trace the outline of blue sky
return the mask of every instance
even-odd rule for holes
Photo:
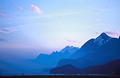
[[[31,55],[35,53],[37,54],[40,53],[50,53],[53,51],[59,50],[68,45],[72,45],[77,47],[81,47],[86,41],[92,38],[96,38],[100,33],[105,32],[109,35],[111,36],[118,37],[120,34],[120,21],[119,23],[120,17],[120,1],[118,0],[0,0],[0,46],[1,52],[3,49],[9,51],[10,49],[21,50],[31,50],[36,52],[31,52]],[[18,52],[14,52],[12,53],[16,53]]]

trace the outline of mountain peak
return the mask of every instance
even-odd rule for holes
[[[107,34],[103,32],[100,36],[105,37],[109,37]]]
[[[104,34],[105,36],[108,35],[104,32],[100,34],[103,36]]]
[[[93,41],[96,43],[100,46],[101,46],[107,43],[111,38],[112,37],[110,37],[105,33],[104,32]]]

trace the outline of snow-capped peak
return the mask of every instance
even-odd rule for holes
[[[96,43],[100,46],[104,45],[105,44],[112,38],[110,37],[105,33],[103,33],[93,41]]]
[[[67,46],[60,51],[62,53],[63,53],[67,51],[71,53],[73,53],[79,49],[78,47],[68,46]]]

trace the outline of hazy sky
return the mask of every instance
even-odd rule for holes
[[[120,35],[120,0],[0,0],[0,49],[4,49],[9,51],[11,49],[24,50],[37,50],[42,53],[49,53],[55,50],[59,50],[58,51],[68,45],[72,45],[74,46],[81,47],[85,42],[91,38],[93,38],[97,37],[100,33],[105,32],[109,34],[109,35],[116,36]]]

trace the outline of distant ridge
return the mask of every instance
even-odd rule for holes
[[[66,46],[66,47],[62,49],[62,50],[58,52],[59,51],[54,51],[50,54],[49,55],[47,54],[41,54],[36,57],[36,59],[32,60],[32,62],[42,67],[43,71],[41,71],[41,74],[45,73],[43,74],[48,74],[50,69],[51,68],[55,67],[61,58],[62,59],[69,58],[72,54],[78,50],[80,49],[77,47],[70,46]],[[37,70],[37,69],[36,68],[36,70]],[[46,69],[47,69],[47,70],[46,71]]]

